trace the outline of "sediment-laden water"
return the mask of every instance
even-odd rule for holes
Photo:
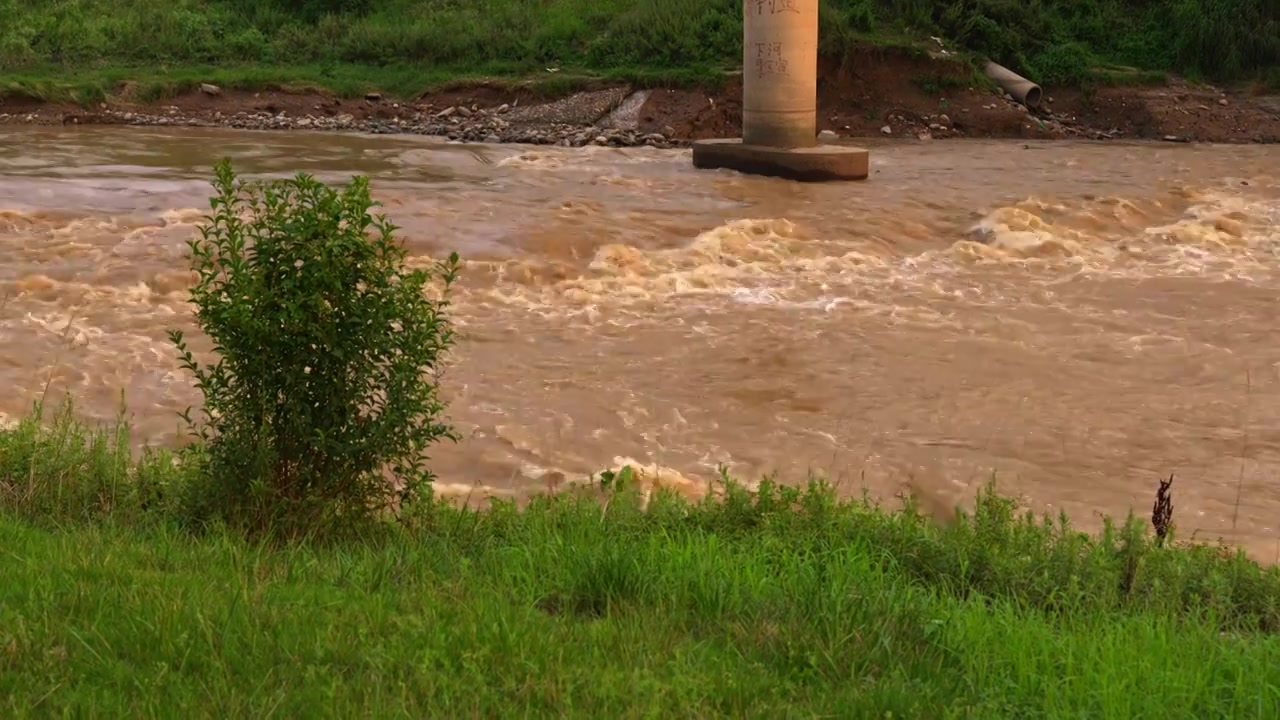
[[[186,242],[207,209],[211,164],[228,154],[246,174],[282,176],[303,170],[337,182],[363,172],[421,262],[458,250],[467,262],[454,309],[462,337],[446,382],[452,417],[467,439],[433,453],[442,488],[518,495],[627,461],[656,466],[692,494],[723,464],[746,479],[770,472],[794,483],[813,471],[884,498],[909,489],[935,510],[967,499],[992,475],[1038,510],[1065,510],[1087,527],[1102,513],[1148,512],[1157,479],[1176,472],[1176,512],[1183,534],[1221,536],[1273,557],[1280,543],[1280,352],[1274,333],[1280,314],[1280,147],[986,142],[873,145],[871,181],[817,186],[692,169],[687,150],[450,145],[424,138],[212,130],[0,128],[0,387],[0,412],[12,420],[45,391],[73,393],[83,415],[108,421],[124,392],[142,442],[175,443],[182,437],[176,412],[199,399],[165,338],[168,327],[195,333],[186,302]]]

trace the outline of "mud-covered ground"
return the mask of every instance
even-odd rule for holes
[[[526,86],[495,82],[433,92],[413,99],[377,95],[345,100],[317,90],[245,92],[209,86],[156,103],[138,102],[127,85],[107,102],[89,108],[17,98],[0,99],[0,123],[69,124],[215,125],[255,129],[318,129],[437,135],[457,140],[572,145],[588,144],[678,146],[699,138],[739,136],[742,110],[741,79],[730,76],[719,90],[636,89],[618,84],[601,84],[561,98],[550,98]],[[885,50],[868,50],[841,64],[824,64],[819,73],[818,128],[845,137],[898,137],[919,140],[959,137],[1048,139],[1065,137],[1151,139],[1177,142],[1280,143],[1280,98],[1172,80],[1158,85],[1100,87],[1088,93],[1077,88],[1045,88],[1042,106],[1032,111],[973,79],[970,68],[952,61]]]

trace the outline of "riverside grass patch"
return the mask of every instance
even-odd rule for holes
[[[199,456],[135,455],[126,426],[90,427],[65,410],[0,432],[0,711],[5,716],[262,717],[518,716],[527,717],[932,717],[1263,718],[1280,713],[1280,574],[1221,548],[1161,541],[1134,517],[1094,537],[1075,531],[1066,520],[1022,515],[991,486],[949,524],[863,500],[842,500],[823,482],[793,488],[766,481],[752,492],[730,481],[722,498],[694,504],[662,492],[643,505],[635,488],[610,477],[608,503],[568,494],[468,511],[436,499],[420,505],[411,522],[378,522],[339,537],[251,539],[216,523],[194,530],[174,518]]]

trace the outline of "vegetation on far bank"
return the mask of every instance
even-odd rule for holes
[[[452,437],[438,393],[441,368],[452,341],[447,291],[458,264],[453,256],[431,270],[408,270],[392,224],[375,213],[364,178],[335,189],[304,175],[268,183],[243,182],[225,163],[217,169],[209,220],[190,246],[197,320],[215,351],[189,353],[186,337],[171,335],[178,357],[205,398],[188,445],[176,452],[136,451],[126,424],[93,429],[78,422],[70,404],[0,431],[0,712],[5,716],[382,717],[397,715],[584,717],[730,716],[1211,718],[1276,716],[1280,707],[1280,574],[1225,549],[1176,542],[1167,484],[1156,498],[1151,531],[1136,517],[1095,537],[1074,530],[1066,517],[1036,519],[987,487],[969,512],[940,524],[914,511],[843,499],[821,481],[800,489],[765,481],[751,491],[725,478],[719,496],[693,504],[671,493],[641,494],[644,479],[629,468],[600,474],[588,489],[473,510],[434,497],[427,454],[432,443]]]
[[[571,73],[662,83],[703,82],[741,64],[741,3],[737,0],[548,0],[536,3],[511,0],[135,0],[0,0],[0,70],[35,95],[48,94],[60,83],[87,97],[111,90],[120,79],[142,79],[161,89],[170,73],[179,84],[196,68],[217,67],[228,86],[308,82],[351,94],[376,89],[408,95],[448,79],[484,75],[521,77],[556,68]],[[1260,77],[1280,85],[1280,9],[1273,0],[821,0],[822,52],[837,58],[857,45],[912,42],[928,47],[934,34],[968,53],[990,57],[1047,84],[1078,83],[1117,66],[1229,81]]]

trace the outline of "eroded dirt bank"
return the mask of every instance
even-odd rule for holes
[[[348,100],[317,90],[245,92],[208,86],[156,103],[140,103],[127,85],[107,102],[90,108],[15,98],[0,101],[0,124],[97,124],[225,126],[249,129],[319,129],[444,136],[455,140],[570,145],[677,146],[698,138],[734,136],[740,133],[741,87],[739,78],[729,76],[718,90],[636,89],[626,85],[602,83],[566,97],[552,98],[524,86],[495,82],[432,92],[416,98],[395,98],[379,94]],[[898,51],[868,50],[842,64],[824,63],[819,84],[819,128],[847,137],[897,137],[918,140],[949,138],[1026,138],[1155,139],[1177,142],[1280,143],[1280,98],[1171,80],[1159,85],[1102,87],[1093,91],[1047,88],[1042,107],[1032,112],[976,81],[967,65]]]

